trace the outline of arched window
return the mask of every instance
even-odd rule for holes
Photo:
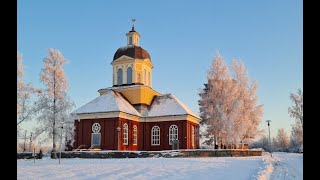
[[[192,148],[196,147],[195,146],[195,137],[194,126],[190,127],[192,128],[191,131],[192,135],[191,133],[191,138]]]
[[[178,140],[178,127],[175,125],[171,125],[169,128],[169,145],[172,145],[172,141],[174,140]]]
[[[146,79],[147,80],[146,74],[146,70],[144,68],[144,85],[147,85]]]
[[[137,79],[138,83],[141,83],[141,74],[139,72],[137,75]]]
[[[132,69],[133,68],[129,67],[127,69],[127,84],[132,84]]]
[[[132,37],[129,37],[129,45],[133,44],[132,43]]]
[[[135,124],[133,127],[133,145],[137,145],[137,127]]]
[[[128,125],[125,123],[123,126],[123,145],[128,145]]]
[[[117,85],[122,85],[123,81],[123,77],[122,79],[123,75],[123,72],[121,68],[119,68],[117,72]]]
[[[151,145],[160,145],[160,128],[157,126],[153,126],[151,132]]]
[[[101,125],[98,123],[94,123],[92,126],[92,134],[91,145],[100,145],[101,141],[101,135],[100,131],[101,129]]]
[[[149,70],[148,75],[148,85],[151,86],[151,75]]]

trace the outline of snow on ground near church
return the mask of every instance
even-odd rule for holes
[[[119,159],[61,159],[61,164],[59,165],[57,160],[46,158],[38,160],[34,164],[32,160],[17,160],[17,178],[20,179],[106,179],[181,179],[232,179],[240,180],[253,179],[271,179],[294,179],[298,180],[303,179],[302,162],[303,158],[302,154],[280,153],[274,153],[272,159],[268,153],[262,156],[250,157],[222,157],[200,158],[141,158]]]
[[[303,156],[302,154],[288,153],[274,153],[273,156],[272,160],[273,172],[270,177],[270,180],[276,180],[281,179],[279,180],[286,179],[303,179]]]

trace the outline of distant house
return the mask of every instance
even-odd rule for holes
[[[127,45],[118,49],[115,53],[112,63],[113,69],[113,87],[98,90],[100,96],[76,110],[72,112],[74,118],[75,130],[76,134],[73,146],[75,148],[81,146],[81,148],[97,147],[103,150],[167,150],[171,149],[173,140],[179,140],[179,149],[192,149],[199,148],[199,124],[200,118],[172,94],[162,94],[152,88],[152,71],[153,67],[149,53],[139,45],[140,34],[136,32],[133,26],[131,31],[126,34],[127,38]]]

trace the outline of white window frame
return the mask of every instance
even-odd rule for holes
[[[127,84],[132,84],[133,82],[132,78],[133,76],[133,71],[132,67],[128,67],[127,70]],[[129,74],[129,68],[131,70]]]
[[[160,145],[160,127],[158,126],[153,126],[151,130],[151,144],[152,146],[156,146]]]
[[[191,137],[192,148],[196,147],[195,146],[195,134],[194,130],[195,130],[194,126],[191,126],[191,134],[192,132]]]
[[[137,127],[135,124],[133,127],[133,145],[137,145],[137,130],[138,132]]]
[[[91,145],[93,145],[93,137],[95,135],[99,135],[99,144],[94,144],[95,145],[99,145],[100,147],[101,143],[101,133],[92,133],[91,140]]]
[[[126,122],[123,126],[123,145],[128,145],[128,126]]]
[[[117,85],[122,85],[123,83],[123,69],[121,68],[120,67],[117,71]]]
[[[172,141],[174,140],[178,140],[178,126],[176,125],[171,125],[169,128],[169,145],[172,145]]]

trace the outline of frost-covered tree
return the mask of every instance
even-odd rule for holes
[[[293,104],[292,106],[288,108],[288,112],[290,116],[291,117],[295,118],[297,122],[298,121],[301,125],[303,129],[303,93],[301,89],[298,89],[298,90],[297,94],[291,93],[290,96],[290,100],[291,100]]]
[[[271,141],[271,146],[268,148],[272,148],[272,151],[277,151],[275,152],[280,151],[279,146],[279,145],[278,141],[276,137],[273,137]]]
[[[238,60],[233,60],[232,64],[233,78],[237,85],[238,93],[237,100],[239,104],[238,108],[236,109],[237,117],[235,118],[233,136],[235,140],[239,139],[243,142],[249,142],[256,136],[263,132],[258,130],[258,125],[260,124],[263,113],[263,105],[257,105],[258,97],[256,94],[257,86],[257,81],[250,82],[249,76],[243,64]]]
[[[37,88],[34,88],[31,83],[25,83],[24,78],[25,77],[23,61],[22,56],[18,51],[17,54],[17,135],[19,138],[19,131],[22,129],[19,127],[21,123],[32,119],[34,116],[34,114],[32,100],[33,95],[42,93],[41,92],[41,90]]]
[[[292,152],[299,152],[303,151],[303,131],[302,127],[300,123],[294,123],[296,124],[292,124],[292,127],[290,139],[289,150]]]
[[[268,137],[264,135],[265,136],[263,136],[259,139],[251,144],[251,147],[256,148],[261,148],[265,150],[265,151],[269,151],[270,149],[269,150],[270,146],[270,142]]]
[[[57,141],[62,133],[62,123],[66,121],[69,115],[70,111],[73,106],[73,103],[70,99],[67,94],[67,89],[68,83],[63,69],[63,65],[67,63],[67,61],[59,50],[55,50],[50,47],[48,56],[43,59],[44,65],[41,71],[40,80],[45,86],[41,96],[36,104],[36,109],[39,114],[37,118],[39,125],[36,130],[36,135],[39,135],[43,133],[46,135],[44,139],[51,139],[53,144],[52,145],[52,158],[56,158],[56,145]]]
[[[298,90],[297,94],[291,93],[290,96],[290,100],[291,100],[293,104],[292,106],[288,108],[288,112],[290,116],[291,117],[295,118],[295,122],[292,126],[291,136],[290,141],[290,149],[296,149],[293,151],[303,151],[303,93],[301,89],[298,89]],[[294,147],[295,144],[298,147]]]
[[[277,133],[276,139],[275,150],[279,151],[283,151],[287,152],[288,150],[289,142],[289,138],[287,134],[283,128],[280,128]]]
[[[201,125],[205,124],[208,125],[206,136],[214,135],[214,145],[218,142],[219,146],[224,145],[238,144],[240,142],[247,142],[253,138],[258,132],[258,126],[261,120],[262,112],[262,105],[257,105],[256,87],[257,88],[256,82],[250,83],[248,75],[242,63],[234,59],[232,66],[229,67],[225,65],[223,57],[218,53],[214,58],[207,75],[208,82],[203,90],[199,93],[200,97],[199,103],[200,111],[200,116],[202,119]]]
[[[234,84],[228,71],[228,67],[224,64],[223,57],[218,53],[214,58],[207,76],[208,82],[205,86],[206,86],[204,90],[200,93],[200,102],[199,100],[200,108],[200,115],[202,118],[204,123],[208,124],[208,135],[214,135],[214,145],[221,141],[219,145],[221,145],[223,137],[226,135],[226,131],[227,121],[226,122],[227,114],[226,109],[231,105],[226,102],[232,102],[231,97],[228,92],[233,89],[229,86],[233,86]]]

